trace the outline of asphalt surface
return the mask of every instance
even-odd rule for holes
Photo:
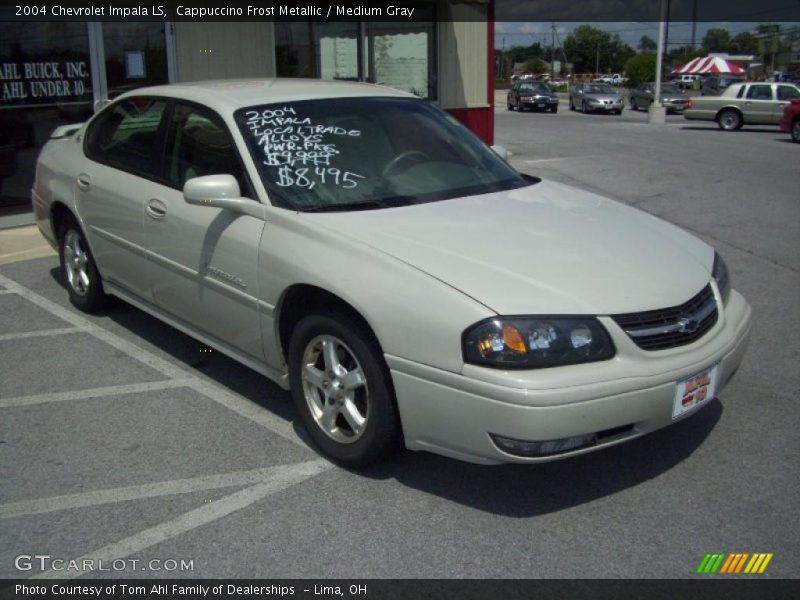
[[[0,265],[0,577],[77,576],[79,572],[15,568],[16,556],[39,554],[56,559],[139,560],[118,572],[90,573],[85,576],[387,578],[692,577],[706,552],[774,552],[764,577],[796,577],[800,566],[798,403],[800,345],[798,327],[800,220],[798,185],[800,148],[773,127],[729,133],[671,116],[665,126],[648,126],[645,113],[605,115],[511,113],[496,109],[496,142],[514,152],[511,160],[520,170],[612,196],[688,229],[714,245],[728,262],[735,286],[754,306],[754,325],[750,349],[738,374],[717,400],[691,418],[643,438],[583,457],[535,466],[479,467],[427,454],[407,452],[388,464],[358,474],[335,467],[318,457],[295,427],[287,394],[262,377],[129,306],[118,302],[98,317],[80,314],[69,305],[53,257]],[[152,559],[193,561],[192,571],[141,570]]]

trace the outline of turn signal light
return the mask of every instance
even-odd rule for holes
[[[693,103],[691,98],[688,99],[687,108],[691,109],[692,107],[693,109]]]

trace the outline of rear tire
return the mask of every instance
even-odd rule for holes
[[[636,111],[638,111],[639,108],[637,102],[635,98],[631,98],[630,101],[630,106],[631,110]]]
[[[64,278],[71,303],[82,312],[92,313],[96,312],[106,304],[107,300],[100,275],[83,232],[75,219],[70,217],[62,225],[59,234],[59,256],[62,274]]]
[[[382,461],[399,449],[402,435],[391,378],[380,348],[370,331],[357,320],[345,313],[316,313],[305,317],[297,324],[290,340],[288,359],[291,394],[298,414],[305,428],[317,447],[336,462],[352,468],[362,467]]]
[[[796,118],[793,123],[791,129],[791,139],[796,143],[800,143],[800,118]]]
[[[718,115],[717,120],[719,128],[725,131],[734,131],[740,129],[742,126],[742,116],[738,111],[731,109],[725,109]]]
[[[572,97],[570,97],[569,100],[569,110],[571,111],[575,111],[576,109],[575,105],[574,105]]]

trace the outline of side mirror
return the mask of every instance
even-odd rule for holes
[[[226,174],[212,175],[193,178],[185,182],[183,189],[184,200],[189,204],[201,206],[215,207],[264,219],[263,207],[255,201],[242,197],[238,182],[232,175]]]
[[[503,146],[498,145],[494,145],[490,147],[498,156],[504,160],[508,160],[508,153],[507,149]]]

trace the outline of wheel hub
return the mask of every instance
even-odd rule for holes
[[[344,342],[332,335],[321,335],[311,340],[306,347],[303,357],[302,376],[303,392],[312,417],[319,428],[330,438],[340,443],[352,443],[360,439],[366,428],[369,416],[369,395],[365,376],[360,364],[352,351]]]

